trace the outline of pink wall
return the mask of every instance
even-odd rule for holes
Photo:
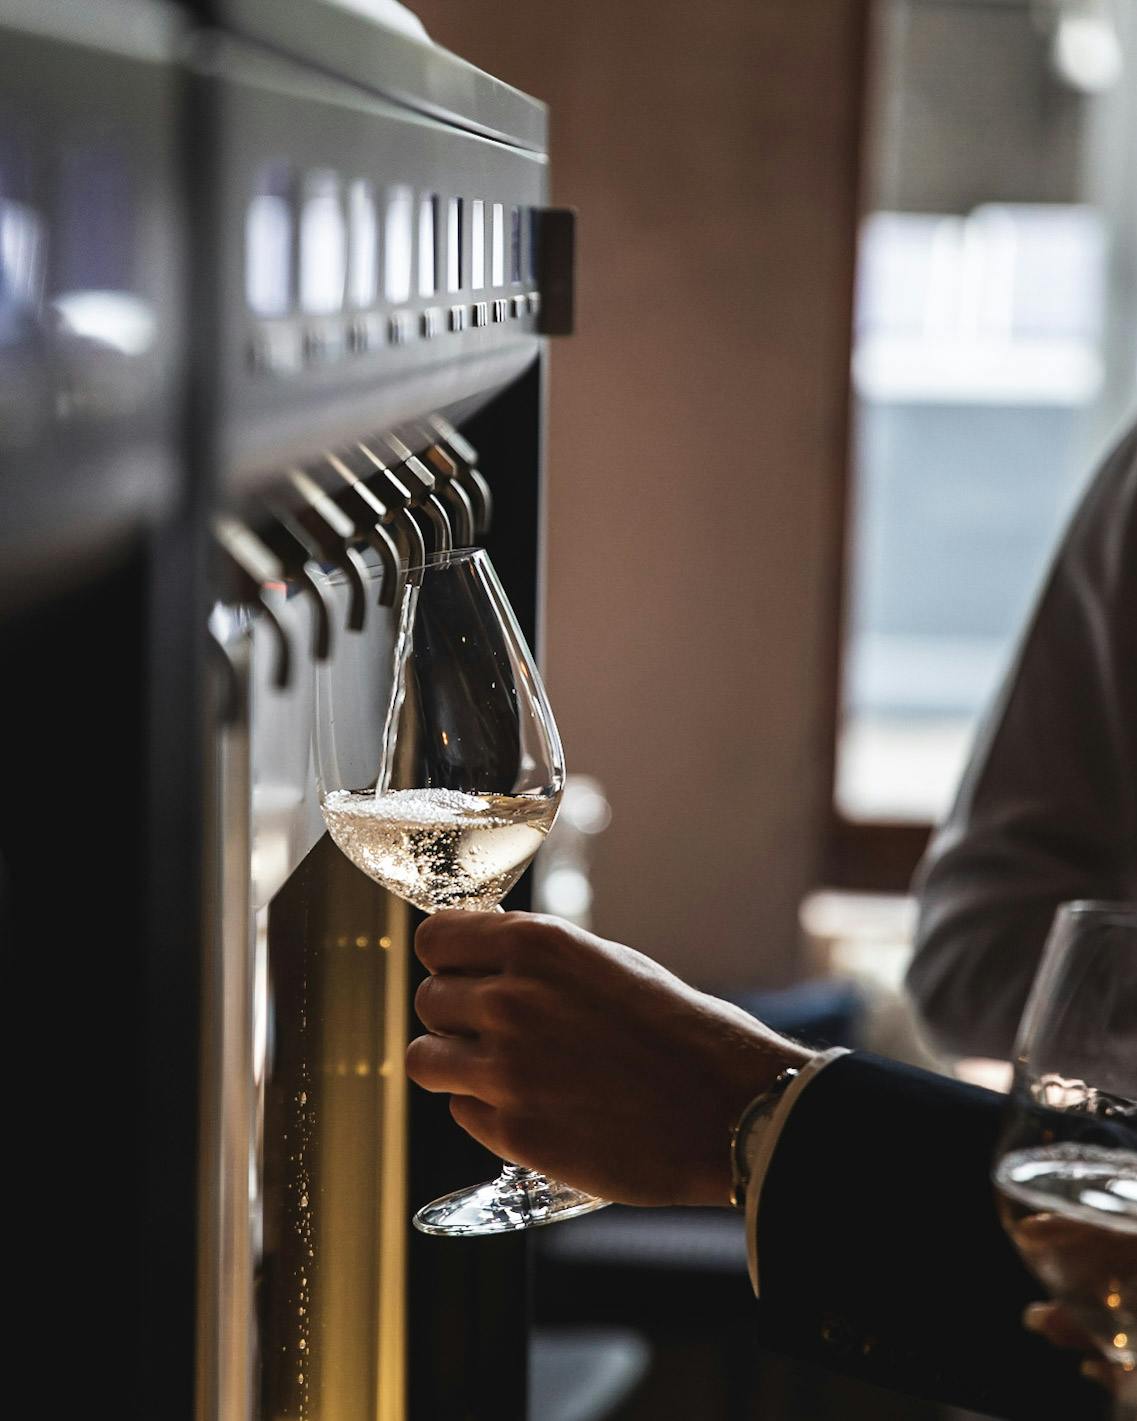
[[[424,0],[415,7],[436,40],[550,103],[555,201],[580,208],[578,335],[553,346],[549,454],[549,566],[546,671],[571,767],[601,778],[615,810],[595,875],[597,930],[633,943],[698,982],[784,981],[795,970],[797,901],[815,881],[828,802],[832,675],[864,29],[866,0],[732,0],[697,7],[666,0],[530,0]]]

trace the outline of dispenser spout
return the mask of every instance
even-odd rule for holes
[[[213,520],[214,539],[229,558],[237,579],[235,600],[245,605],[256,604],[270,627],[277,648],[271,682],[279,689],[286,689],[291,679],[292,649],[287,630],[267,594],[267,584],[284,582],[285,573],[281,563],[271,550],[247,527],[237,519],[226,515],[220,515]]]
[[[269,503],[268,507],[273,516],[264,527],[264,540],[279,558],[286,576],[297,581],[311,600],[313,616],[312,656],[317,661],[325,661],[331,655],[333,607],[323,578],[314,571],[313,564],[319,559],[320,551],[304,528],[295,519],[289,509],[277,503]]]
[[[366,444],[360,443],[355,446],[367,461],[366,487],[376,494],[387,510],[384,521],[395,538],[400,557],[405,567],[420,569],[425,560],[427,550],[423,534],[411,511],[411,491]]]
[[[355,523],[357,529],[379,558],[382,570],[378,605],[390,607],[395,605],[402,579],[399,548],[385,525],[391,516],[386,505],[342,459],[330,451],[325,458],[337,481],[342,481],[338,501]]]
[[[389,433],[384,438],[384,444],[395,456],[400,477],[410,490],[412,506],[422,509],[427,518],[434,537],[434,551],[449,551],[454,545],[453,530],[445,507],[436,490],[436,480],[428,468],[398,436]]]
[[[354,523],[309,475],[297,468],[288,472],[289,482],[301,499],[296,519],[311,537],[320,554],[320,559],[334,565],[344,573],[350,588],[350,598],[347,623],[350,630],[362,630],[366,620],[368,581],[367,567],[360,555],[350,544],[357,534]]]
[[[443,416],[431,415],[428,426],[440,449],[453,462],[455,469],[454,480],[466,493],[474,509],[475,537],[484,541],[492,522],[493,496],[489,485],[479,469],[479,455],[473,445]]]

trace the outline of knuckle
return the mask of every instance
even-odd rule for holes
[[[520,1103],[524,1091],[525,1079],[524,1069],[514,1054],[507,1050],[497,1050],[490,1055],[485,1066],[485,1074],[487,1082],[496,1102],[500,1105],[508,1106]]]
[[[555,969],[574,949],[574,939],[559,920],[545,916],[536,916],[530,921],[524,946],[531,959],[531,970],[535,973],[546,973],[551,969]]]
[[[523,984],[512,978],[496,978],[489,984],[485,993],[484,1008],[486,1019],[493,1028],[512,1035],[523,1029],[527,1021],[531,1020],[533,1007],[530,993]]]

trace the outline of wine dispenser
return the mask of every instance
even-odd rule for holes
[[[543,386],[546,337],[571,330],[572,215],[548,207],[547,117],[542,105],[434,45],[404,8],[322,0],[0,0],[0,664],[5,669],[4,728],[13,759],[0,812],[0,923],[14,944],[17,1048],[27,1062],[28,1159],[35,1177],[11,1269],[29,1316],[58,1318],[113,1274],[125,1305],[87,1308],[66,1330],[69,1363],[53,1381],[53,1412],[85,1408],[93,1376],[114,1387],[118,1414],[175,1421],[405,1421],[526,1415],[527,1238],[446,1241],[413,1233],[411,1206],[492,1173],[492,1161],[452,1125],[446,1102],[409,1091],[402,1067],[415,977],[412,912],[357,871],[327,839],[314,788],[312,730],[320,680],[389,664],[405,582],[432,554],[486,543],[529,641],[539,648]],[[376,737],[381,735],[383,687],[359,680]]]

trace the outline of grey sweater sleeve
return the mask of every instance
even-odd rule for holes
[[[1128,433],[1096,475],[1065,535],[1005,683],[981,728],[952,811],[930,846],[914,883],[919,902],[916,953],[907,983],[937,1044],[955,1052],[1010,1057],[1019,1016],[1057,903],[1074,898],[1133,898],[1137,887],[1137,427]]]

